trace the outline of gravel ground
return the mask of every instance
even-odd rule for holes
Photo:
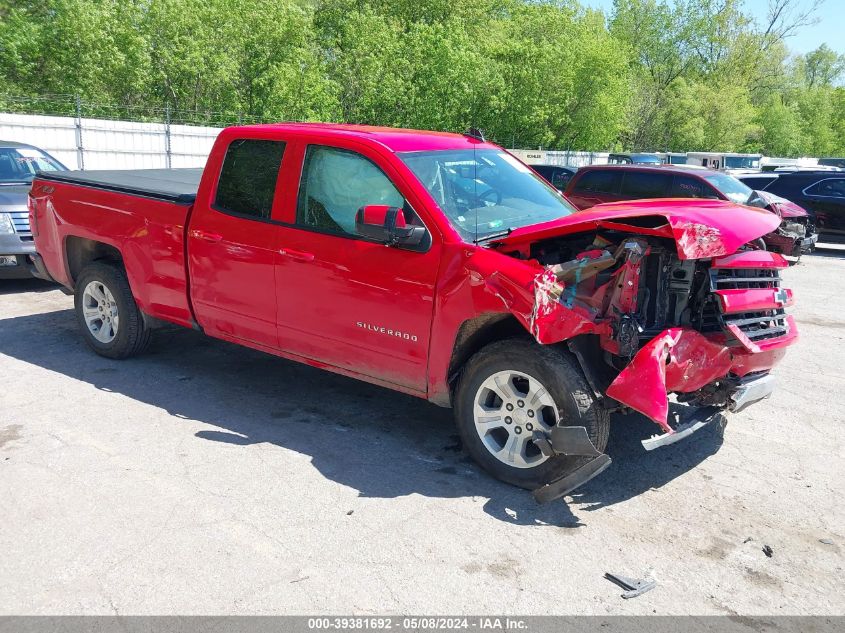
[[[799,300],[795,310],[803,338],[776,370],[780,383],[773,398],[731,417],[723,437],[709,428],[681,443],[646,454],[638,443],[657,428],[638,416],[615,418],[608,450],[614,466],[573,495],[548,506],[537,506],[527,492],[496,482],[478,470],[457,448],[450,412],[406,396],[183,331],[161,333],[146,356],[123,362],[105,360],[88,351],[76,329],[71,298],[41,282],[0,282],[0,604],[0,614],[378,614],[845,614],[845,475],[845,411],[845,250],[828,250],[806,258],[785,273]],[[607,571],[632,576],[653,575],[658,588],[634,600],[621,600],[621,590],[601,577]]]

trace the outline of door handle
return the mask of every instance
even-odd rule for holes
[[[283,248],[279,250],[279,254],[290,258],[297,261],[306,262],[312,262],[315,258],[314,254],[290,249]]]
[[[191,231],[191,236],[208,242],[215,243],[222,241],[222,235],[214,233],[208,233],[204,231],[195,229]]]

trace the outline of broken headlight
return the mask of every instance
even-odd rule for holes
[[[781,233],[783,233],[798,237],[803,236],[805,232],[805,227],[802,223],[798,222],[787,221],[783,221],[780,226]]]

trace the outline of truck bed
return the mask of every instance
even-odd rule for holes
[[[203,168],[181,168],[175,169],[110,170],[38,172],[38,180],[60,182],[167,201],[179,204],[192,204],[195,199]]]
[[[49,199],[41,195],[34,204],[35,226],[42,237],[39,254],[55,281],[72,288],[75,276],[81,271],[75,262],[87,256],[98,244],[113,248],[120,253],[138,305],[149,316],[186,326],[193,325],[187,297],[187,273],[185,267],[185,229],[197,190],[201,169],[110,170],[81,172],[40,172],[33,181],[32,191],[38,194],[48,189]]]

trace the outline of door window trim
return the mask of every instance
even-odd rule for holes
[[[809,197],[827,198],[831,199],[840,200],[845,200],[845,195],[841,196],[832,196],[820,194],[812,193],[808,193],[808,190],[819,185],[823,182],[830,180],[834,180],[845,181],[845,178],[841,177],[828,177],[817,181],[802,190],[802,194]]]
[[[213,196],[209,205],[210,209],[227,216],[269,224],[277,224],[281,222],[272,218],[276,206],[285,158],[289,153],[290,142],[286,139],[274,139],[244,136],[233,138],[228,144],[222,159],[214,186]],[[219,206],[217,202],[219,185],[223,172],[226,157],[233,144],[240,141],[267,141],[279,143],[283,145],[281,157],[274,186],[269,218],[235,211]]]

